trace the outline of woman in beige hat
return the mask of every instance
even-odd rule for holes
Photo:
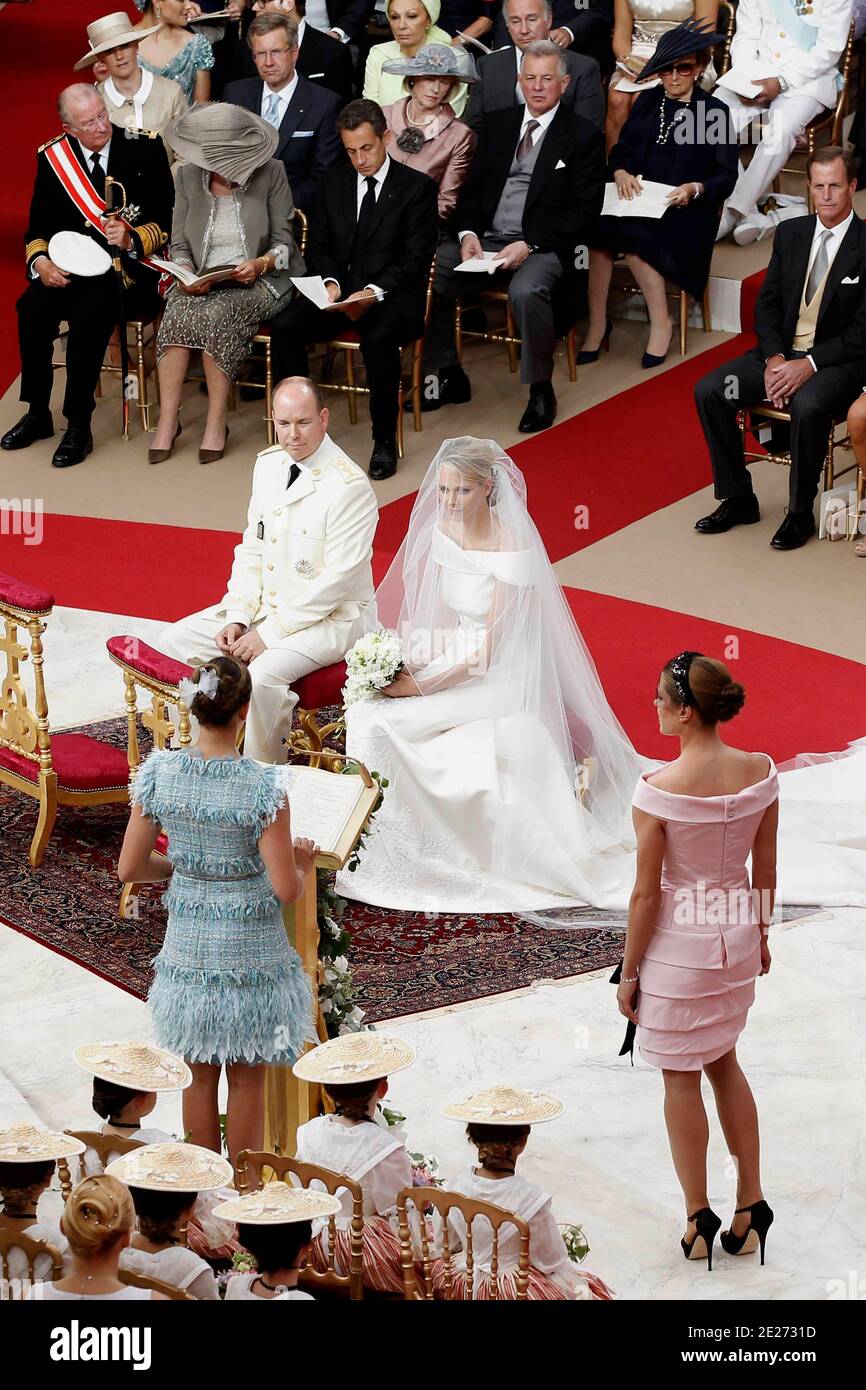
[[[160,1094],[187,1089],[192,1080],[192,1073],[183,1059],[164,1049],[132,1041],[112,1041],[81,1045],[72,1053],[76,1063],[93,1078],[93,1109],[103,1122],[100,1126],[100,1133],[146,1144],[169,1142],[175,1137],[160,1129],[142,1126],[141,1121],[154,1110]],[[84,1172],[89,1175],[100,1171],[100,1164],[95,1149],[87,1148],[83,1162]]]
[[[84,1144],[64,1133],[42,1131],[23,1122],[0,1132],[0,1197],[2,1204],[0,1215],[0,1230],[24,1234],[34,1240],[44,1240],[64,1258],[64,1268],[68,1273],[72,1263],[68,1244],[58,1222],[38,1212],[39,1201],[51,1184],[58,1159],[80,1155],[84,1150]],[[14,1247],[8,1252],[7,1278],[24,1280],[28,1271],[28,1261],[22,1250]],[[36,1280],[46,1280],[50,1274],[52,1261],[48,1254],[36,1256],[33,1272]]]
[[[212,46],[204,36],[187,28],[186,0],[134,0],[143,18],[134,28],[144,35],[139,57],[142,66],[154,73],[178,82],[188,103],[209,101],[211,93],[210,69],[215,65]]]
[[[392,136],[388,151],[391,158],[407,164],[434,179],[438,187],[438,210],[440,223],[445,224],[454,211],[459,190],[467,175],[476,143],[476,136],[464,123],[456,118],[453,103],[457,95],[477,79],[471,57],[463,50],[437,43],[424,45],[413,57],[385,62],[382,72],[403,77],[403,88],[407,95],[382,109]]]
[[[498,1085],[445,1108],[444,1116],[465,1122],[468,1139],[478,1150],[478,1163],[445,1184],[447,1190],[500,1206],[525,1220],[530,1226],[530,1262],[528,1293],[529,1300],[610,1300],[615,1296],[602,1279],[588,1271],[580,1270],[570,1261],[552,1209],[552,1197],[541,1188],[516,1175],[516,1164],[527,1143],[531,1126],[557,1118],[565,1108],[555,1096]],[[474,1299],[490,1299],[492,1232],[487,1221],[473,1222]],[[498,1245],[498,1297],[514,1299],[520,1239],[514,1227],[502,1227]],[[448,1218],[448,1239],[451,1252],[466,1249],[466,1225],[460,1213],[453,1209]],[[459,1253],[452,1266],[456,1274],[457,1297],[466,1297],[466,1263]],[[444,1288],[444,1261],[434,1266],[434,1291]]]
[[[89,51],[75,65],[74,71],[89,69],[96,80],[113,125],[123,129],[161,132],[164,127],[183,113],[189,104],[177,81],[153,73],[138,63],[138,45],[159,27],[135,30],[125,12],[115,12],[88,24],[87,29]]]
[[[149,1290],[124,1285],[118,1278],[120,1256],[130,1241],[134,1220],[134,1209],[129,1191],[118,1179],[106,1174],[84,1179],[71,1193],[60,1220],[60,1227],[72,1251],[72,1270],[57,1281],[42,1284],[29,1290],[29,1299],[43,1301],[80,1301],[84,1300],[141,1301],[165,1299],[164,1295],[153,1293]]]
[[[235,265],[234,275],[226,282],[186,290],[179,282],[170,291],[158,334],[157,347],[161,407],[158,427],[149,459],[152,464],[168,459],[179,430],[181,393],[192,349],[202,351],[208,394],[208,415],[198,461],[212,463],[223,456],[228,433],[225,420],[230,384],[235,381],[258,326],[288,305],[293,294],[291,276],[303,274],[304,264],[293,237],[294,206],[283,162],[273,158],[280,135],[268,121],[240,107],[223,102],[196,107],[166,129],[163,140],[186,163],[175,171],[175,199],[170,259],[199,274],[220,266]]]
[[[186,1245],[193,1209],[200,1194],[226,1189],[233,1181],[233,1168],[223,1157],[199,1146],[174,1142],[147,1146],[115,1159],[105,1172],[128,1185],[136,1213],[136,1230],[120,1259],[120,1267],[164,1282],[187,1291],[199,1299],[218,1300],[219,1289],[211,1266]]]
[[[411,1164],[402,1134],[376,1122],[377,1103],[386,1095],[388,1075],[412,1065],[415,1049],[398,1039],[367,1030],[334,1038],[303,1055],[292,1068],[300,1079],[320,1083],[335,1107],[335,1113],[320,1115],[298,1128],[296,1158],[342,1173],[360,1183],[364,1198],[363,1280],[370,1289],[400,1293],[403,1288],[401,1256],[397,1234],[396,1197],[401,1189],[412,1184]],[[351,1248],[349,1227],[352,1215],[352,1197],[344,1191],[336,1221],[335,1266],[338,1273],[348,1274]],[[319,1221],[310,1261],[316,1269],[327,1270],[327,1226]]]
[[[311,1295],[298,1288],[299,1275],[313,1248],[313,1223],[321,1224],[340,1211],[340,1201],[328,1193],[297,1188],[281,1182],[271,1182],[259,1191],[229,1200],[214,1210],[220,1219],[237,1222],[239,1243],[255,1258],[258,1272],[235,1275],[228,1280],[225,1301],[252,1300],[313,1300]]]

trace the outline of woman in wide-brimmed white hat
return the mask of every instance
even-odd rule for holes
[[[178,282],[169,294],[157,341],[161,409],[159,423],[148,461],[158,464],[168,458],[180,429],[178,416],[182,389],[192,350],[202,350],[208,393],[208,415],[198,461],[209,464],[222,457],[228,434],[225,420],[229,391],[259,326],[287,305],[293,294],[290,276],[303,274],[304,264],[293,237],[294,206],[283,162],[273,158],[280,135],[268,121],[240,107],[223,102],[195,107],[166,129],[163,137],[168,147],[186,162],[175,172],[175,199],[170,258],[198,275],[220,266],[236,266],[232,278],[214,285],[187,289]]]
[[[478,1151],[478,1162],[446,1183],[445,1189],[507,1209],[530,1224],[529,1300],[610,1300],[614,1295],[601,1278],[577,1267],[569,1260],[563,1238],[552,1211],[552,1197],[540,1187],[516,1175],[516,1164],[527,1143],[531,1126],[555,1119],[564,1112],[564,1104],[553,1095],[499,1085],[444,1108],[445,1117],[465,1122],[468,1139]],[[473,1222],[474,1297],[479,1300],[491,1299],[492,1230],[486,1221]],[[498,1248],[498,1298],[515,1298],[519,1240],[515,1227],[501,1227]],[[451,1251],[461,1252],[466,1246],[466,1225],[460,1213],[453,1209],[448,1218],[448,1238]],[[468,1297],[466,1264],[461,1253],[452,1262],[455,1286],[452,1296]],[[444,1260],[434,1267],[434,1290],[442,1293],[445,1280]]]
[[[46,1241],[62,1258],[67,1273],[71,1266],[68,1243],[57,1221],[38,1211],[39,1202],[51,1183],[59,1159],[80,1155],[85,1147],[82,1142],[64,1133],[43,1131],[25,1122],[0,1131],[0,1197],[2,1204],[0,1215],[0,1231],[25,1234],[31,1239]],[[14,1246],[7,1254],[6,1276],[10,1279],[24,1279],[28,1272],[28,1262],[23,1250]],[[40,1254],[34,1259],[33,1274],[36,1280],[44,1280],[50,1277],[52,1261],[48,1254]]]
[[[292,1068],[300,1079],[320,1084],[335,1106],[335,1113],[321,1115],[298,1128],[296,1158],[345,1174],[360,1183],[364,1197],[363,1280],[369,1289],[401,1293],[403,1286],[401,1256],[397,1234],[396,1197],[401,1189],[412,1184],[411,1164],[402,1133],[377,1123],[377,1105],[387,1092],[387,1076],[411,1065],[415,1056],[413,1047],[397,1038],[366,1030],[332,1039],[304,1054]],[[348,1274],[351,1253],[350,1226],[352,1215],[352,1198],[343,1191],[340,1211],[336,1218],[335,1265],[338,1273]],[[317,1238],[311,1253],[311,1263],[319,1270],[327,1269],[328,1226],[320,1220],[315,1228]]]
[[[313,1223],[320,1225],[340,1211],[340,1201],[326,1192],[296,1188],[283,1182],[270,1182],[259,1191],[231,1199],[214,1210],[220,1219],[238,1223],[239,1243],[256,1259],[256,1273],[234,1275],[228,1282],[225,1297],[227,1301],[264,1299],[274,1301],[302,1300],[313,1301],[312,1296],[298,1288],[299,1275],[313,1248]]]
[[[402,77],[406,96],[383,109],[392,137],[387,150],[391,158],[407,164],[434,179],[438,186],[438,210],[440,223],[445,223],[454,210],[459,190],[467,175],[476,143],[475,134],[455,116],[454,101],[468,84],[477,81],[472,60],[467,51],[436,43],[424,45],[413,57],[387,61],[382,72]]]

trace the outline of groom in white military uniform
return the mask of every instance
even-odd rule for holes
[[[796,139],[817,114],[835,105],[838,93],[838,62],[846,45],[851,21],[853,0],[738,0],[735,32],[731,48],[730,77],[744,77],[757,91],[753,98],[744,98],[720,86],[713,93],[728,104],[735,131],[740,134],[766,111],[761,139],[746,170],[741,166],[738,181],[724,208],[717,240],[733,232],[737,242],[753,241],[772,229],[774,223],[757,211],[757,205],[794,149]]]
[[[281,381],[273,397],[273,417],[278,443],[260,453],[256,461],[246,530],[236,550],[227,593],[219,605],[195,614],[164,630],[156,645],[178,660],[197,664],[227,653],[248,664],[254,689],[243,743],[245,755],[270,763],[285,760],[281,739],[288,734],[296,698],[290,684],[312,671],[341,660],[354,641],[375,624],[371,550],[378,517],[377,501],[366,474],[335,445],[326,432],[329,416],[316,384],[302,376]]]

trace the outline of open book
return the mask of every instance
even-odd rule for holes
[[[292,836],[313,839],[320,849],[320,858],[330,858],[334,861],[327,867],[341,867],[350,853],[379,795],[379,788],[358,774],[344,774],[296,765],[284,765],[280,770],[290,805]]]
[[[331,302],[328,292],[328,287],[321,276],[304,276],[302,277],[290,277],[292,283],[298,291],[310,300],[318,308],[322,310],[341,310],[344,306],[346,301],[342,300]],[[353,302],[368,299],[373,302],[378,298],[373,290],[366,293],[356,296]]]
[[[482,53],[487,55],[494,51],[475,37],[468,35],[461,31],[456,31],[456,37],[463,39],[465,44],[470,44],[479,49]]]
[[[746,98],[753,98],[760,94],[760,88],[756,85],[759,81],[773,75],[767,72],[768,63],[753,60],[740,63],[733,67],[717,79],[717,86]]]
[[[151,255],[149,259],[149,264],[157,266],[187,287],[191,287],[206,284],[214,284],[230,279],[242,261],[236,264],[217,266],[200,275],[190,267]]]
[[[661,218],[671,208],[666,197],[675,190],[673,185],[641,179],[642,193],[630,200],[620,197],[615,183],[606,183],[602,215],[621,217]]]

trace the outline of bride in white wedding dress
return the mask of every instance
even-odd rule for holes
[[[639,757],[609,707],[593,664],[527,509],[525,479],[494,441],[463,437],[445,441],[427,472],[412,510],[407,535],[376,596],[380,624],[401,635],[405,668],[382,695],[348,708],[346,751],[390,781],[354,872],[338,874],[337,889],[346,897],[390,908],[448,913],[528,913],[572,906],[626,908],[635,873],[630,801],[640,772],[660,765]],[[780,769],[778,903],[866,906],[866,739],[837,755],[805,755]]]

